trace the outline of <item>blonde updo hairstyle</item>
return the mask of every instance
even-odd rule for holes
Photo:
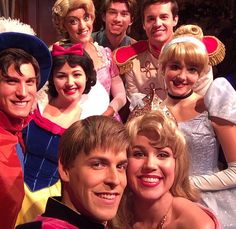
[[[182,36],[187,35],[192,36],[200,40],[202,40],[204,35],[202,30],[201,27],[200,27],[196,25],[189,24],[187,25],[183,25],[176,29],[175,34],[174,32],[174,37]]]
[[[57,0],[52,8],[52,18],[53,24],[57,31],[60,37],[64,39],[69,39],[69,35],[65,28],[64,27],[64,20],[67,15],[70,11],[75,10],[81,8],[85,10],[91,17],[94,22],[95,16],[95,8],[92,0]]]
[[[180,27],[175,31],[173,40],[172,40],[164,46],[159,57],[160,70],[162,74],[166,71],[165,70],[166,66],[169,61],[180,62],[182,59],[187,65],[196,66],[198,71],[199,77],[200,77],[205,74],[209,71],[209,57],[207,51],[200,46],[193,42],[188,41],[178,42],[172,42],[176,39],[180,37],[192,37],[199,40],[201,42],[203,35],[202,29],[198,26],[194,25],[185,25]]]

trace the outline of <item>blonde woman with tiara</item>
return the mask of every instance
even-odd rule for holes
[[[153,111],[132,119],[127,124],[127,129],[131,139],[131,145],[128,152],[128,159],[127,176],[128,186],[125,193],[117,216],[112,223],[112,228],[121,229],[119,228],[150,229],[177,229],[189,229],[191,224],[191,229],[210,229],[221,228],[219,222],[213,213],[208,209],[196,203],[198,199],[198,193],[190,184],[188,173],[189,164],[185,138],[178,129],[175,121],[160,111]]]
[[[201,191],[201,201],[215,212],[223,224],[225,228],[236,228],[236,222],[236,146],[236,92],[225,78],[218,78],[213,81],[206,93],[204,97],[193,92],[193,87],[197,81],[209,68],[208,64],[215,64],[222,60],[224,49],[223,45],[217,38],[210,36],[205,36],[201,39],[196,38],[191,34],[198,26],[189,27],[185,26],[180,34],[167,44],[163,48],[159,58],[160,70],[165,80],[168,94],[167,98],[164,102],[175,118],[179,128],[183,131],[187,142],[191,163],[190,172],[192,185]],[[228,166],[223,170],[218,167],[219,147],[220,143]]]
[[[57,30],[60,37],[59,43],[74,43],[72,44],[81,43],[85,50],[93,60],[97,76],[98,81],[103,85],[107,92],[112,98],[109,105],[103,115],[110,116],[114,116],[114,115],[118,118],[117,112],[125,105],[126,101],[126,95],[124,86],[122,81],[119,75],[119,71],[116,65],[113,60],[111,50],[98,45],[95,41],[93,44],[91,35],[93,30],[93,25],[95,17],[95,8],[92,0],[57,0],[54,5],[52,9],[52,13],[53,21],[54,25]],[[102,97],[97,99],[103,100]]]

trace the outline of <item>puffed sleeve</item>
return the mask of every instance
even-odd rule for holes
[[[209,115],[212,116],[224,119],[233,123],[236,123],[236,92],[229,82],[225,79],[225,78],[221,77],[220,78],[216,78],[212,83],[207,91],[205,96],[204,99],[205,105],[208,111],[209,111]]]
[[[118,67],[115,63],[113,57],[112,52],[109,48],[105,47],[105,49],[104,49],[106,53],[107,58],[110,62],[110,72],[111,78],[116,77],[118,74],[119,76],[119,71]]]
[[[103,114],[106,110],[109,104],[109,96],[105,89],[98,80],[94,86],[93,86],[88,94],[82,94],[81,101],[80,99],[80,104],[82,111],[80,118],[81,119],[94,115],[99,115]]]

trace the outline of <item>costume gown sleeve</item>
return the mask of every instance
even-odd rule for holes
[[[225,78],[217,78],[211,85],[208,90],[204,99],[206,107],[209,113],[209,116],[221,118],[231,122],[234,124],[236,123],[236,93],[234,89],[230,84]],[[209,191],[222,190],[236,187],[236,161],[228,163],[228,168],[219,172],[216,172],[210,175],[205,175],[193,176],[191,179],[195,186],[200,189],[205,191]]]
[[[236,163],[232,162],[228,163],[228,168],[221,171],[218,170],[217,162],[219,151],[217,136],[216,137],[210,117],[216,117],[230,121],[234,125],[236,116],[235,113],[235,105],[236,101],[235,92],[231,85],[223,78],[218,78],[213,81],[205,95],[204,100],[207,110],[200,114],[197,121],[194,119],[185,123],[187,125],[180,125],[186,131],[188,139],[190,139],[189,143],[190,155],[195,160],[190,160],[193,169],[191,179],[193,185],[201,190],[201,203],[210,208],[211,208],[220,220],[224,227],[228,229],[234,229],[236,224],[236,187],[236,183],[235,179],[236,175]],[[185,126],[191,126],[187,130]],[[193,122],[193,126],[189,124]]]
[[[210,116],[212,116],[224,119],[233,123],[236,124],[236,93],[234,89],[231,85],[224,77],[215,79],[209,88],[204,99],[205,104]]]
[[[119,74],[119,70],[113,59],[113,57],[111,51],[111,50],[106,48],[106,51],[109,59],[111,60],[110,65],[111,83],[111,94],[113,98],[111,101],[109,105],[112,107],[115,112],[117,112],[125,105],[126,101],[126,93],[124,85],[122,80]]]
[[[203,96],[206,94],[207,90],[213,81],[213,71],[211,66],[209,66],[209,71],[203,75],[203,76],[199,78],[195,84],[193,89],[194,91],[195,92]]]

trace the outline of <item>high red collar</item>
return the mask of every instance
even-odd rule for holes
[[[22,136],[22,132],[21,132],[23,128],[27,126],[27,125],[30,121],[32,118],[31,113],[28,117],[24,118],[13,118],[4,113],[5,112],[0,111],[0,128],[1,128],[7,131],[16,136],[17,136],[19,142],[22,148],[22,149],[24,153],[25,148]]]
[[[149,50],[152,54],[154,57],[158,58],[160,54],[162,47],[157,47],[149,43]]]
[[[22,131],[22,130],[29,122],[32,118],[30,114],[27,118],[13,118],[4,113],[5,112],[0,111],[0,127],[1,127],[6,130],[10,132],[15,135],[18,132]]]

